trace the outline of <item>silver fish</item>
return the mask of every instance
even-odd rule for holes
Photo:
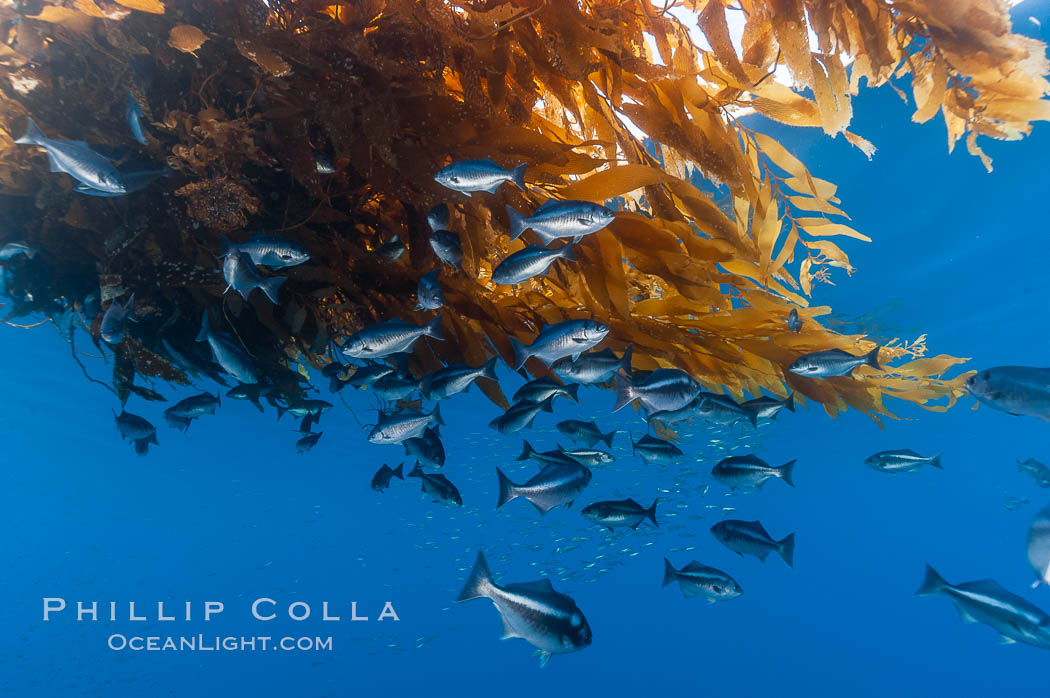
[[[941,454],[939,453],[931,457],[924,457],[909,449],[890,450],[877,453],[867,458],[864,463],[875,470],[890,473],[915,472],[924,465],[929,465],[935,468],[942,469],[940,460]]]
[[[680,570],[676,570],[666,557],[664,560],[665,566],[662,586],[666,586],[676,580],[685,598],[701,597],[707,599],[708,603],[714,603],[721,600],[730,600],[739,597],[742,593],[742,589],[735,579],[720,570],[706,566],[694,560],[689,563]]]
[[[400,320],[394,319],[368,327],[349,337],[341,350],[345,355],[355,358],[381,358],[408,351],[419,338],[426,336],[439,341],[445,341],[441,331],[442,316],[439,315],[423,326],[416,326]]]
[[[613,430],[607,433],[603,433],[594,422],[585,422],[578,420],[566,420],[555,425],[559,432],[575,442],[585,444],[588,448],[593,447],[598,441],[602,441],[611,448],[613,438],[617,431]]]
[[[1040,488],[1050,488],[1050,468],[1034,458],[1030,458],[1023,462],[1018,459],[1018,471],[1027,474]]]
[[[431,474],[423,472],[418,461],[408,477],[418,477],[421,481],[421,490],[431,496],[435,502],[442,502],[462,506],[462,499],[459,491],[447,477],[441,474]]]
[[[657,369],[640,380],[628,375],[618,374],[614,377],[616,398],[613,411],[618,411],[638,398],[649,411],[672,411],[686,406],[700,394],[700,385],[691,376],[678,369]]]
[[[250,357],[225,334],[215,332],[211,327],[207,310],[203,310],[202,326],[197,338],[198,342],[206,341],[211,349],[214,361],[220,365],[224,371],[242,383],[249,384],[259,383],[259,374]]]
[[[303,454],[309,451],[316,445],[323,433],[324,432],[317,432],[315,433],[308,433],[306,434],[296,441],[296,449],[299,454]]]
[[[792,460],[778,467],[771,466],[767,463],[753,454],[743,456],[731,456],[720,461],[712,470],[712,476],[719,481],[733,489],[742,488],[751,488],[760,489],[771,478],[781,479],[790,486],[794,487],[792,476],[793,469],[797,461]]]
[[[646,464],[668,465],[684,454],[675,444],[647,434],[636,442],[632,439],[632,454],[639,456]]]
[[[545,514],[557,506],[564,505],[568,508],[587,486],[592,478],[592,473],[587,467],[576,463],[552,463],[547,465],[523,485],[514,484],[498,467],[499,494],[496,509],[500,508],[505,504],[520,497],[530,502],[541,514]]]
[[[522,400],[512,405],[501,415],[490,422],[488,426],[504,434],[511,434],[532,426],[532,422],[540,411],[553,412],[553,396],[541,402],[536,402],[529,400]]]
[[[114,192],[98,190],[81,182],[74,182],[73,189],[78,193],[92,196],[113,198],[140,191],[145,189],[154,181],[162,177],[169,177],[175,172],[170,167],[165,167],[157,169],[120,173],[125,190],[121,192]]]
[[[664,410],[652,412],[646,414],[646,421],[651,424],[657,423],[666,426],[670,426],[682,421],[686,421],[694,419],[700,416],[701,409],[703,405],[704,397],[702,394],[686,405],[676,410]]]
[[[568,450],[559,445],[558,450],[565,456],[583,465],[591,467],[608,464],[615,461],[615,457],[610,453],[604,451],[591,449],[578,449]]]
[[[774,420],[779,412],[785,408],[792,412],[796,411],[793,394],[781,400],[764,395],[744,402],[739,406],[744,410],[755,413],[757,419],[767,419]]]
[[[392,469],[388,465],[383,464],[373,477],[370,484],[371,489],[378,492],[381,492],[388,488],[393,477],[404,480],[403,467],[403,463],[400,463],[397,467]]]
[[[883,370],[878,361],[878,354],[881,347],[877,345],[873,350],[862,356],[855,356],[840,349],[834,349],[809,353],[798,358],[790,365],[788,370],[798,375],[815,378],[823,378],[850,375],[854,369],[860,366],[869,366],[877,370]]]
[[[609,328],[601,322],[590,320],[568,320],[544,327],[531,345],[526,346],[514,337],[510,337],[514,355],[513,370],[519,370],[529,357],[536,357],[549,366],[558,359],[567,356],[572,356],[574,360],[581,354],[601,342],[609,332]]]
[[[710,422],[726,425],[733,425],[741,421],[749,421],[753,427],[757,428],[758,412],[754,410],[748,410],[728,396],[719,394],[702,392],[697,412],[698,416]]]
[[[712,534],[727,547],[740,555],[749,554],[754,556],[764,562],[771,551],[779,554],[789,567],[793,567],[793,557],[795,542],[794,533],[790,534],[780,541],[774,541],[759,521],[745,521],[728,519],[720,522],[711,527]]]
[[[525,217],[508,205],[506,209],[510,224],[510,239],[516,239],[531,228],[545,245],[561,238],[572,238],[577,242],[585,236],[599,231],[611,223],[615,217],[615,212],[601,205],[584,201],[562,200],[551,199],[547,201],[529,217]]]
[[[499,612],[502,622],[501,639],[521,638],[538,648],[541,668],[548,663],[552,654],[574,652],[590,645],[592,641],[591,629],[573,599],[554,590],[549,578],[533,582],[509,584],[502,587],[494,582],[483,554],[479,551],[477,559],[461,593],[456,600],[465,601],[480,598],[488,598]]]
[[[357,367],[353,374],[346,380],[346,385],[359,388],[364,388],[372,385],[381,378],[394,372],[394,368],[384,364],[369,364],[361,367]]]
[[[524,191],[524,175],[527,164],[523,163],[507,171],[490,159],[475,159],[454,162],[438,171],[433,179],[440,184],[455,191],[466,193],[486,192],[495,193],[503,182],[510,182]]]
[[[20,241],[15,241],[5,244],[0,250],[0,260],[9,260],[21,255],[23,255],[30,259],[35,258],[39,250],[35,247],[31,246],[24,242]]]
[[[635,530],[647,518],[654,526],[658,526],[656,518],[656,507],[659,500],[654,500],[653,504],[647,509],[631,498],[622,500],[599,501],[585,507],[581,512],[584,517],[593,522],[612,530],[618,527],[629,527]]]
[[[427,427],[421,436],[407,439],[402,442],[406,456],[414,456],[422,463],[433,468],[442,468],[445,462],[445,452],[437,430],[438,429]]]
[[[145,118],[144,112],[131,93],[130,90],[126,90],[126,94],[125,117],[135,140],[142,145],[147,145],[148,143],[142,127],[141,120]]]
[[[569,464],[580,463],[565,454],[560,449],[546,452],[537,452],[527,440],[523,440],[523,448],[521,454],[515,459],[518,461],[526,460],[531,458],[539,463],[542,467],[554,463]]]
[[[925,579],[916,594],[922,596],[937,594],[946,594],[955,605],[962,621],[966,623],[982,623],[991,627],[999,633],[1004,644],[1019,642],[1050,650],[1050,616],[1024,599],[1006,590],[994,580],[988,579],[953,585],[946,581],[927,563]]]
[[[207,392],[185,398],[166,410],[164,415],[170,427],[180,429],[184,431],[188,428],[192,420],[205,414],[214,415],[217,408],[220,404],[220,399],[218,394],[213,395]]]
[[[445,230],[434,231],[429,240],[430,247],[441,261],[457,270],[461,269],[463,253],[461,243],[458,234]]]
[[[60,139],[48,139],[40,130],[31,118],[27,122],[25,134],[13,142],[41,147],[46,151],[51,172],[64,172],[88,187],[104,192],[115,194],[126,194],[127,190],[122,176],[111,161],[93,150],[85,142]]]
[[[628,344],[621,358],[617,358],[609,348],[598,352],[588,352],[580,355],[577,359],[566,358],[558,359],[551,367],[552,372],[562,380],[566,382],[585,384],[603,383],[611,379],[617,371],[622,371],[626,374],[631,374],[632,345]]]
[[[442,203],[431,208],[427,215],[427,221],[432,232],[447,231],[450,224],[450,211],[449,207],[446,203]]]
[[[787,326],[789,331],[796,334],[800,333],[803,323],[799,316],[798,310],[796,308],[792,308],[787,319]]]
[[[328,412],[334,407],[332,403],[318,399],[300,399],[285,405],[278,405],[277,410],[278,421],[286,413],[298,418],[302,418],[309,415],[318,416]]]
[[[1037,581],[1033,583],[1033,588],[1041,584],[1050,584],[1050,507],[1046,507],[1037,513],[1030,526],[1027,539],[1027,556],[1030,564],[1037,577]]]
[[[493,357],[482,366],[478,368],[472,368],[462,364],[452,364],[442,369],[425,375],[421,384],[421,395],[428,400],[439,400],[447,398],[467,390],[473,382],[479,378],[486,378],[492,380],[497,380],[495,372],[496,357]]]
[[[413,379],[409,377],[404,377],[399,375],[395,372],[382,377],[373,384],[373,391],[379,396],[388,401],[394,401],[406,398],[419,387],[419,381]]]
[[[115,422],[122,439],[127,440],[135,441],[146,439],[155,434],[156,430],[155,426],[145,419],[137,415],[132,414],[124,410],[118,415],[114,413]]]
[[[571,242],[559,248],[552,250],[536,245],[530,245],[506,258],[493,270],[491,278],[494,283],[505,285],[511,285],[518,284],[545,273],[552,264],[559,258],[572,262],[576,261]]]
[[[541,402],[549,397],[563,395],[579,402],[578,394],[579,384],[571,384],[566,386],[546,376],[528,382],[516,391],[512,398],[514,402],[529,400],[536,402]]]
[[[125,334],[126,320],[136,321],[134,314],[134,294],[133,292],[126,302],[122,305],[114,299],[107,308],[100,325],[100,337],[109,344],[120,344]]]
[[[440,269],[434,269],[421,277],[418,283],[417,294],[417,304],[414,310],[436,310],[442,307],[445,303],[445,299],[443,291],[438,279]]]
[[[966,380],[966,387],[977,400],[995,409],[1014,415],[1032,416],[1050,422],[1050,368],[1041,368],[1021,366],[1001,366],[980,371]]]
[[[243,243],[234,243],[222,236],[222,251],[219,256],[224,258],[236,252],[240,252],[249,256],[253,264],[270,268],[281,268],[299,265],[310,260],[310,254],[297,244],[283,238],[257,233]]]
[[[246,302],[252,291],[259,288],[273,304],[278,304],[278,290],[287,278],[279,276],[271,277],[263,277],[252,262],[250,256],[242,252],[238,251],[229,253],[225,258],[223,264],[223,274],[228,285],[224,292],[232,289],[238,292]]]
[[[439,406],[436,405],[431,413],[424,413],[414,410],[404,410],[388,414],[381,414],[377,424],[368,435],[369,442],[377,444],[390,444],[401,443],[408,439],[418,437],[423,434],[426,428],[432,424],[445,425],[440,416]]]

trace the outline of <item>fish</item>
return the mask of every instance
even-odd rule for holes
[[[514,356],[513,370],[519,370],[530,356],[538,358],[548,366],[562,357],[572,356],[574,360],[581,354],[601,342],[609,333],[609,327],[599,321],[585,320],[568,320],[544,327],[530,346],[526,346],[513,336],[510,337]]]
[[[795,537],[793,532],[779,541],[774,541],[759,521],[746,521],[727,519],[716,524],[710,528],[713,535],[728,548],[742,556],[746,554],[752,555],[764,562],[771,552],[778,553],[789,567],[793,567],[793,560]]]
[[[787,322],[787,327],[789,331],[795,334],[800,333],[803,324],[798,312],[797,308],[792,308],[788,315]]]
[[[445,303],[445,299],[443,291],[438,279],[440,269],[434,269],[421,277],[418,283],[417,294],[417,304],[414,310],[436,310],[442,307]]]
[[[795,402],[794,402],[793,394],[781,400],[764,395],[744,402],[739,407],[746,411],[754,412],[757,419],[766,419],[775,420],[777,415],[781,410],[786,408],[791,412],[795,412]]]
[[[616,372],[621,371],[626,374],[631,374],[632,350],[633,345],[628,344],[622,356],[618,358],[614,355],[611,349],[606,349],[596,352],[587,352],[574,359],[568,357],[560,359],[550,366],[552,371],[558,378],[568,383],[590,384],[603,383],[611,379]]]
[[[423,378],[420,390],[423,397],[428,400],[442,400],[467,390],[474,381],[480,378],[485,378],[496,381],[495,367],[497,359],[493,357],[480,367],[474,368],[458,363],[449,365],[442,369],[426,374]]]
[[[286,277],[277,276],[273,277],[263,277],[252,262],[250,256],[239,251],[229,253],[224,259],[223,266],[223,272],[227,285],[224,293],[232,289],[238,292],[246,302],[252,291],[258,287],[272,303],[277,304],[279,287],[286,281]]]
[[[256,383],[252,384],[243,384],[243,383],[225,392],[228,398],[240,400],[247,400],[251,402],[262,412],[263,408],[259,401],[262,396],[269,396],[274,387]]]
[[[369,442],[377,444],[386,444],[401,443],[408,439],[421,436],[429,425],[433,424],[444,425],[440,413],[439,406],[436,405],[431,413],[425,413],[415,410],[404,410],[387,414],[381,414],[376,426],[372,429],[367,438]]]
[[[563,395],[579,402],[578,394],[579,384],[571,384],[566,386],[546,376],[528,382],[516,391],[512,399],[515,403],[522,400],[530,400],[536,402],[541,402],[549,397]]]
[[[943,470],[940,459],[942,455],[939,453],[931,457],[924,457],[909,449],[890,450],[877,453],[867,458],[864,463],[875,470],[891,473],[915,472],[925,464]]]
[[[259,382],[259,374],[250,357],[225,334],[216,332],[211,328],[207,308],[202,313],[202,325],[196,341],[201,342],[206,341],[211,349],[214,360],[221,366],[223,370],[241,383],[254,384]]]
[[[1004,644],[1020,642],[1044,649],[1050,649],[1050,616],[1024,599],[1008,591],[991,578],[954,585],[946,581],[927,563],[925,579],[915,594],[922,596],[937,594],[947,595],[955,605],[963,623],[982,623],[991,627],[999,633]]]
[[[133,292],[126,302],[122,305],[115,299],[111,301],[103,316],[100,326],[100,337],[107,343],[112,345],[119,344],[124,337],[126,328],[126,320],[137,321],[134,315],[134,294]]]
[[[225,258],[237,252],[248,255],[254,265],[273,269],[295,266],[308,262],[311,258],[308,252],[295,243],[286,239],[261,233],[257,233],[243,243],[233,243],[224,236],[221,238],[222,250],[219,256]]]
[[[21,255],[23,255],[30,259],[34,259],[39,252],[38,248],[32,246],[22,241],[13,241],[4,245],[0,250],[0,260],[9,260]]]
[[[457,270],[461,269],[463,253],[460,239],[457,233],[445,230],[434,231],[429,240],[429,245],[435,254],[441,261]]]
[[[980,402],[998,410],[1014,415],[1031,416],[1050,422],[1050,368],[1041,368],[1022,366],[1001,366],[980,371],[966,380],[966,388]]]
[[[494,283],[505,285],[513,285],[518,284],[545,273],[558,258],[573,262],[577,261],[573,251],[572,242],[559,248],[551,250],[539,245],[530,245],[508,256],[493,269],[491,278]]]
[[[427,221],[432,232],[446,231],[447,233],[450,223],[450,209],[446,202],[433,206],[428,212]]]
[[[860,366],[868,366],[877,370],[883,370],[878,361],[878,356],[881,346],[877,346],[864,356],[855,356],[840,349],[833,349],[808,353],[798,358],[789,366],[788,370],[797,375],[815,378],[822,378],[851,375],[854,369]]]
[[[144,456],[147,455],[150,445],[159,445],[155,432],[149,436],[140,439],[136,439],[132,441],[135,453],[140,456]]]
[[[381,378],[387,375],[394,373],[395,369],[385,364],[380,364],[374,363],[359,367],[358,366],[346,381],[346,385],[358,388],[365,388],[371,386]]]
[[[502,623],[501,639],[520,638],[537,648],[541,667],[546,666],[553,654],[574,652],[589,646],[592,641],[592,632],[584,616],[572,598],[556,591],[548,578],[532,582],[508,584],[502,587],[494,582],[483,553],[479,551],[477,559],[460,594],[455,601],[461,602],[479,598],[488,598],[499,612]]]
[[[315,169],[318,174],[327,175],[335,174],[336,170],[331,158],[325,153],[315,151],[314,154]]]
[[[142,417],[123,410],[118,416],[114,411],[114,417],[117,428],[123,440],[128,440],[135,441],[147,439],[152,435],[155,435],[156,429],[154,425]]]
[[[144,112],[129,90],[126,90],[126,94],[125,117],[134,138],[140,145],[147,145],[148,141],[143,130],[141,120],[145,118]]]
[[[331,410],[334,406],[333,404],[323,400],[317,399],[303,399],[292,402],[287,405],[278,405],[277,410],[278,421],[286,413],[298,418],[305,417],[309,415],[318,416]]]
[[[463,193],[473,194],[479,192],[495,193],[503,182],[511,182],[520,190],[525,190],[524,177],[527,164],[523,163],[511,169],[505,169],[490,159],[471,159],[454,162],[438,171],[434,178],[436,182],[449,189]]]
[[[385,242],[375,249],[374,253],[390,262],[397,261],[404,253],[407,249],[406,245],[400,239],[399,235],[395,234]]]
[[[373,384],[373,390],[375,394],[388,401],[394,401],[405,398],[419,388],[419,381],[393,372],[382,377]]]
[[[585,449],[579,449],[567,450],[563,447],[559,445],[558,450],[565,456],[583,465],[590,467],[611,463],[615,461],[615,457],[610,453],[601,450]]]
[[[676,580],[685,598],[703,597],[711,604],[722,600],[732,600],[742,595],[742,589],[736,580],[726,573],[720,570],[706,566],[694,560],[689,563],[680,570],[676,570],[667,558],[664,558],[664,574],[662,586],[666,586]]]
[[[1036,576],[1036,580],[1032,586],[1036,587],[1042,584],[1050,584],[1050,505],[1039,511],[1030,525],[1027,538],[1027,554],[1028,560]]]
[[[510,228],[510,240],[518,239],[526,230],[532,229],[545,245],[561,238],[572,238],[576,243],[587,235],[600,231],[614,220],[615,213],[602,205],[584,201],[550,199],[533,212],[531,216],[525,217],[510,206],[506,207]]]
[[[686,405],[676,410],[665,410],[646,413],[646,421],[650,424],[660,424],[666,426],[673,425],[679,422],[695,419],[700,416],[700,412],[703,405],[704,397],[702,394]]]
[[[422,471],[420,464],[416,463],[413,469],[407,476],[420,478],[422,491],[432,497],[434,502],[442,502],[462,506],[462,499],[458,490],[448,478],[441,474],[429,474]]]
[[[586,422],[578,420],[565,420],[555,425],[558,431],[574,442],[583,444],[590,448],[600,441],[604,442],[607,447],[611,447],[613,438],[618,431],[614,430],[603,434],[594,421]]]
[[[406,456],[414,456],[423,464],[433,468],[442,468],[445,462],[445,452],[438,432],[436,428],[427,427],[421,436],[405,439],[402,443]]]
[[[590,469],[578,463],[566,463],[549,463],[539,472],[522,485],[515,484],[498,468],[496,468],[499,485],[499,493],[496,508],[500,508],[507,503],[520,497],[530,502],[541,514],[545,514],[554,508],[563,505],[568,508],[587,486],[592,478]]]
[[[673,411],[688,405],[700,394],[701,388],[695,379],[679,369],[656,369],[641,379],[636,376],[620,374],[614,375],[614,385],[616,397],[613,412],[619,411],[638,398],[648,411]]]
[[[396,468],[391,468],[385,464],[382,465],[372,478],[370,486],[372,490],[379,492],[386,490],[389,486],[392,479],[394,476],[404,481],[403,466],[401,462]]]
[[[303,454],[309,451],[316,445],[323,433],[324,432],[318,432],[314,433],[307,433],[296,441],[296,449],[299,454]]]
[[[185,398],[166,410],[164,415],[170,427],[186,431],[192,420],[205,414],[214,415],[217,408],[220,404],[220,399],[218,393],[214,395],[205,392]]]
[[[166,166],[158,169],[129,172],[121,172],[120,175],[122,179],[125,191],[117,192],[101,191],[80,182],[73,182],[73,189],[78,193],[91,196],[114,198],[146,189],[154,181],[162,177],[167,177],[174,174],[174,170]]]
[[[637,455],[647,464],[668,465],[684,454],[675,444],[647,434],[636,442],[632,439],[632,455]]]
[[[541,464],[542,467],[548,464],[556,463],[569,464],[578,463],[580,462],[564,454],[562,450],[558,449],[545,452],[539,452],[535,450],[527,440],[523,440],[523,448],[521,453],[516,459],[516,461],[523,461],[531,458]]]
[[[333,360],[333,361],[325,365],[321,371],[322,376],[327,377],[338,377],[346,371],[347,365],[337,360]]]
[[[712,476],[719,481],[733,489],[742,488],[748,488],[761,489],[766,482],[772,478],[783,480],[787,484],[794,488],[792,475],[796,460],[792,460],[778,467],[771,466],[767,463],[753,454],[743,456],[730,456],[720,461],[712,470]]]
[[[631,498],[622,500],[599,501],[585,507],[580,513],[587,519],[606,528],[611,531],[618,527],[630,527],[633,531],[647,518],[654,526],[658,526],[656,518],[656,507],[659,500],[654,500],[653,504],[647,509]]]
[[[1050,468],[1034,458],[1030,458],[1023,462],[1017,459],[1019,472],[1027,474],[1040,488],[1050,488]]]
[[[417,340],[424,336],[440,341],[445,341],[441,331],[442,316],[438,315],[423,326],[416,326],[397,319],[390,320],[365,328],[349,337],[341,350],[344,354],[353,358],[381,358],[409,351]]]
[[[540,411],[553,412],[553,396],[541,402],[536,402],[529,400],[523,400],[515,403],[508,408],[504,414],[494,419],[489,423],[489,427],[497,430],[502,434],[510,434],[515,433],[525,428],[531,428],[534,419]]]
[[[94,190],[119,195],[127,193],[126,185],[121,174],[110,159],[103,156],[92,149],[86,142],[46,138],[31,118],[27,122],[25,134],[14,141],[15,143],[39,146],[46,151],[51,172],[64,172],[79,182]]]
[[[733,399],[725,395],[705,392],[701,394],[697,411],[697,415],[710,422],[731,426],[741,421],[748,421],[757,429],[758,411],[745,409],[742,405],[737,404]]]

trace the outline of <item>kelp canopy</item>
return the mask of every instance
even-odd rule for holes
[[[229,2],[174,0],[16,0],[0,8],[6,42],[0,52],[0,175],[8,240],[23,239],[43,251],[6,269],[12,318],[42,312],[65,323],[75,310],[98,337],[99,311],[83,300],[101,289],[101,303],[133,290],[139,319],[117,350],[116,392],[157,396],[133,383],[135,373],[186,382],[175,356],[204,358],[206,349],[194,342],[203,308],[209,308],[289,397],[301,389],[300,365],[324,366],[335,342],[368,324],[393,317],[423,323],[413,308],[417,279],[439,263],[427,243],[426,212],[446,200],[463,243],[463,271],[443,274],[446,342],[417,345],[411,368],[417,375],[452,360],[477,365],[494,353],[511,358],[510,334],[528,343],[544,324],[590,316],[612,327],[607,344],[618,352],[633,342],[635,368],[680,367],[717,392],[806,396],[833,414],[848,407],[887,416],[886,395],[942,410],[963,393],[962,377],[941,378],[961,358],[924,356],[926,343],[891,341],[880,355],[887,372],[862,367],[853,376],[822,381],[789,374],[785,368],[802,353],[831,348],[866,353],[873,341],[828,330],[818,320],[831,309],[808,305],[813,284],[853,270],[839,240],[879,235],[850,229],[832,183],[817,177],[775,140],[748,127],[749,109],[782,123],[841,135],[870,158],[875,146],[848,130],[856,91],[910,75],[917,122],[943,117],[950,149],[960,140],[990,168],[978,138],[1018,139],[1049,114],[1044,44],[1012,33],[1006,5],[998,0],[689,0],[663,5],[644,0],[280,0]],[[549,274],[513,288],[490,283],[492,267],[524,243],[507,238],[506,204],[527,213],[551,197],[618,203],[616,221],[578,245],[579,264],[554,266]],[[127,162],[169,165],[175,173],[138,193],[111,199],[73,193],[68,177],[50,173],[39,149],[14,144],[30,115],[48,136],[82,140]],[[257,230],[288,237],[308,249],[312,262],[289,270],[278,307],[256,294],[249,305],[225,289],[218,260],[221,234],[241,241]],[[432,181],[449,160],[490,158],[507,167],[526,161],[528,189],[464,197]],[[127,90],[145,110],[149,144],[134,147],[123,117]],[[395,234],[408,244],[408,253],[393,263],[372,252]],[[746,20],[739,51],[730,38],[728,16],[735,12]],[[319,175],[314,153],[329,155],[337,172]],[[800,334],[790,333],[785,320],[794,307],[804,321]],[[488,385],[489,398],[507,405],[498,388]]]

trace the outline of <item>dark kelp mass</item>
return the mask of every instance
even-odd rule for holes
[[[443,341],[418,342],[405,369],[416,377],[456,362],[478,368],[494,355],[513,360],[512,338],[529,347],[542,327],[574,318],[601,322],[616,357],[631,345],[635,370],[682,369],[710,391],[814,399],[833,415],[848,407],[889,416],[886,395],[943,410],[964,393],[964,376],[942,377],[960,358],[926,355],[925,341],[892,340],[849,372],[816,379],[787,370],[804,355],[835,350],[858,358],[873,353],[875,342],[821,326],[831,308],[809,306],[813,284],[853,270],[834,238],[870,239],[847,225],[834,184],[814,176],[779,143],[738,120],[749,109],[782,123],[841,135],[870,158],[875,146],[846,129],[862,78],[871,87],[911,73],[917,122],[943,115],[950,147],[961,141],[990,168],[977,136],[1014,139],[1029,133],[1031,120],[1048,118],[1045,45],[1011,33],[1009,16],[995,0],[795,0],[685,1],[670,11],[662,3],[613,1],[279,0],[216,3],[184,0],[17,0],[0,7],[4,41],[0,53],[0,190],[6,242],[22,241],[35,253],[3,255],[8,322],[43,312],[68,336],[77,323],[99,341],[103,312],[115,302],[128,316],[115,350],[114,388],[123,403],[131,392],[159,400],[135,375],[186,384],[189,374],[220,376],[207,344],[196,341],[205,313],[215,334],[252,362],[265,389],[242,391],[294,403],[304,397],[306,367],[330,364],[347,336],[393,317],[423,327],[434,314],[414,310],[420,277],[443,263]],[[548,199],[593,202],[616,210],[611,224],[573,243],[572,254],[514,285],[493,282],[493,270],[512,253],[547,240],[535,229],[512,241],[513,216],[532,214]],[[282,268],[265,267],[245,283],[244,298],[227,289],[220,253],[260,232],[295,243],[309,260]],[[435,181],[435,173],[462,160],[493,160],[507,175],[493,193],[461,194]],[[40,138],[51,139],[121,181],[71,177]],[[726,12],[747,15],[740,55],[729,39]],[[486,379],[478,384],[495,403],[509,406],[497,385]],[[428,217],[457,235],[432,240]],[[524,364],[536,376],[551,374],[537,358]],[[778,80],[777,66],[787,66],[795,90]]]

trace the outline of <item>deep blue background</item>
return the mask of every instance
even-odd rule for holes
[[[514,463],[521,440],[500,437],[485,425],[498,411],[476,391],[444,403],[447,474],[462,490],[465,507],[449,510],[422,497],[416,480],[396,481],[385,495],[371,492],[367,483],[380,464],[401,461],[400,448],[373,446],[342,404],[322,420],[323,438],[311,454],[295,454],[293,423],[230,400],[183,435],[163,426],[162,407],[133,398],[127,407],[159,424],[160,447],[138,459],[112,426],[113,396],[84,380],[56,332],[2,328],[0,385],[4,464],[0,472],[0,695],[340,695],[490,693],[503,697],[671,690],[717,695],[842,696],[1045,695],[1047,653],[1024,645],[1000,646],[992,629],[960,622],[947,599],[914,597],[928,560],[952,583],[988,577],[1050,610],[1048,587],[1033,590],[1023,544],[1029,519],[1049,496],[1016,471],[1016,459],[1050,460],[1050,424],[961,404],[945,415],[894,405],[905,419],[880,427],[854,412],[833,421],[819,408],[801,409],[758,431],[693,429],[680,466],[647,468],[631,457],[626,435],[616,436],[617,463],[599,469],[581,504],[541,517],[522,500],[495,511],[497,465],[523,480],[534,466]],[[997,168],[990,176],[961,146],[948,157],[943,122],[909,123],[912,108],[886,89],[861,93],[852,128],[880,148],[872,162],[842,140],[759,123],[789,145],[817,175],[834,181],[855,226],[875,242],[844,244],[858,272],[815,289],[814,300],[849,318],[877,311],[877,333],[911,339],[927,331],[932,352],[972,357],[971,367],[1048,364],[1047,197],[1050,132],[1042,123],[1025,143],[984,143]],[[479,546],[502,581],[523,581],[545,574],[576,599],[595,632],[592,648],[556,658],[543,671],[521,640],[500,642],[498,617],[488,602],[452,603]],[[109,632],[144,634],[333,635],[335,653],[117,653],[105,648]],[[69,616],[41,623],[41,597],[110,601],[224,601],[228,610],[213,623],[72,623]],[[353,600],[371,617],[390,599],[401,615],[401,623],[259,623],[249,619],[248,604],[257,596],[340,604]],[[737,518],[759,518],[776,538],[797,531],[796,567],[735,556],[707,532],[727,506]],[[752,449],[773,464],[797,457],[796,490],[773,481],[759,494],[730,496],[715,482],[704,496],[711,466],[724,454]],[[660,585],[665,554],[679,567],[693,558],[733,573],[746,591],[740,599],[711,606]],[[643,430],[632,409],[609,417],[612,395],[588,388],[581,406],[559,400],[555,416],[541,415],[527,438],[542,451],[560,441],[552,425],[563,418],[596,416],[602,426]],[[660,527],[610,533],[584,522],[578,507],[593,500],[632,496],[647,505],[658,494]],[[889,447],[943,453],[944,469],[891,477],[864,467],[864,457]],[[361,421],[370,420],[368,393],[344,391]],[[1046,17],[1045,3],[1025,3],[1017,15]],[[499,367],[508,395],[521,382]],[[94,376],[106,377],[109,367],[85,358]],[[1004,506],[1011,497],[1031,499],[1015,512]]]

